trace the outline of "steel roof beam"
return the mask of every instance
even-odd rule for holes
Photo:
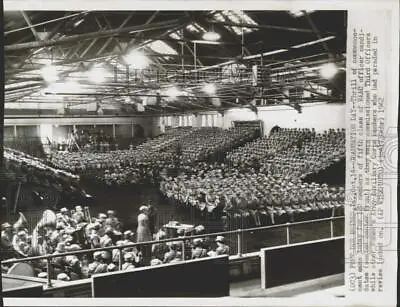
[[[123,28],[121,29],[105,30],[94,32],[77,35],[73,35],[66,37],[58,39],[52,40],[46,40],[38,42],[31,42],[4,46],[5,52],[21,50],[51,46],[69,43],[81,40],[88,39],[113,36],[122,33],[130,33],[137,32],[150,31],[164,28],[169,26],[173,26],[180,22],[177,18],[174,20],[154,23],[147,25],[141,25]]]
[[[308,33],[315,34],[314,30],[306,29],[303,28],[287,27],[270,25],[260,24],[257,25],[245,23],[239,23],[229,22],[225,21],[225,22],[218,21],[207,19],[207,22],[213,24],[218,24],[226,26],[230,26],[241,27],[256,29],[267,29],[278,30],[295,32]],[[335,33],[331,32],[318,32],[319,34],[324,35],[335,35]]]
[[[31,26],[24,27],[8,31],[7,30],[4,34],[5,36],[9,34],[24,30],[28,29],[32,27],[36,27],[47,24],[52,23],[63,20],[72,18],[80,15],[85,14],[90,11],[84,11],[86,12],[81,12],[58,18],[35,24]]]

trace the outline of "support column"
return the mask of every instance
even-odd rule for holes
[[[172,116],[172,121],[171,125],[172,123],[172,128],[175,128],[179,126],[179,117],[177,116]]]
[[[289,95],[289,89],[287,88],[286,90],[285,88],[283,92],[285,96],[287,96],[287,98],[285,97],[283,100],[284,103],[289,103],[289,97],[288,99]]]
[[[15,125],[13,126],[14,130],[14,137],[17,138],[17,126]]]
[[[202,125],[202,115],[198,114],[194,117],[194,126],[197,127],[201,127]]]
[[[116,125],[114,124],[112,124],[113,132],[113,137],[115,140],[116,136]]]

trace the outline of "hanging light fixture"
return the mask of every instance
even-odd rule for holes
[[[221,35],[219,33],[215,32],[214,28],[212,27],[210,31],[205,32],[202,37],[203,37],[204,40],[209,41],[216,41],[220,39]]]
[[[209,84],[205,84],[203,87],[203,91],[208,94],[210,95],[215,94],[216,90],[216,88],[215,84],[211,84],[213,83]]]
[[[127,54],[123,57],[125,61],[125,63],[134,69],[144,69],[149,66],[150,62],[148,58],[145,54],[138,50],[133,50]]]
[[[102,83],[106,80],[107,70],[103,67],[100,65],[95,65],[87,72],[87,76],[90,82],[93,83],[98,84]]]
[[[48,64],[41,68],[41,74],[43,79],[48,83],[52,83],[57,81],[58,79],[58,68],[50,64]]]
[[[336,75],[338,71],[338,67],[333,63],[327,63],[320,66],[320,76],[325,79],[331,79]]]

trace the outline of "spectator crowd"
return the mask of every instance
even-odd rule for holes
[[[218,255],[229,254],[229,248],[223,236],[216,236],[213,241],[210,236],[205,239],[198,238],[191,240],[184,237],[193,234],[204,234],[205,229],[201,224],[189,232],[179,231],[174,235],[176,240],[168,242],[161,241],[166,237],[166,232],[161,228],[157,232],[149,226],[152,213],[150,206],[142,205],[139,210],[137,232],[130,229],[125,229],[112,209],[104,213],[99,213],[97,217],[91,217],[88,209],[77,206],[71,210],[63,207],[58,213],[47,210],[30,235],[26,223],[26,219],[20,219],[12,225],[6,222],[2,224],[1,237],[1,247],[4,255],[8,255],[9,259],[33,256],[60,255],[52,259],[51,272],[47,268],[47,259],[31,261],[36,277],[47,278],[50,273],[50,278],[66,281],[87,278],[96,274],[120,270],[127,270],[150,265],[157,265]],[[76,253],[72,255],[63,255],[63,253],[79,251],[83,249],[108,248],[107,250],[84,253]],[[2,263],[2,271],[6,273],[12,270],[12,266]],[[133,244],[150,241],[160,241],[159,243],[143,245]]]

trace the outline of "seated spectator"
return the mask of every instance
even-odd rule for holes
[[[179,243],[172,241],[174,242],[168,242],[167,245],[169,248],[169,249],[164,255],[163,259],[163,263],[168,263],[172,261],[172,260],[176,258],[177,254],[177,244]]]
[[[133,263],[134,259],[134,255],[131,253],[126,253],[124,256],[124,262],[122,266],[122,270],[130,270],[135,268],[135,265]]]
[[[199,238],[193,240],[193,246],[191,254],[191,259],[195,259],[207,257],[207,251],[204,247],[203,249],[203,240]]]
[[[223,236],[217,236],[215,241],[216,241],[217,246],[216,250],[216,254],[219,255],[229,255],[229,246],[225,244],[225,240]]]

